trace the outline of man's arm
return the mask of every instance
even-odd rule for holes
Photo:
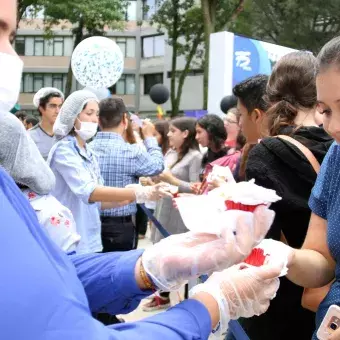
[[[89,302],[91,311],[104,311],[113,314],[126,314],[137,308],[141,299],[151,294],[152,290],[145,290],[145,283],[140,274],[142,249],[128,252],[84,255],[71,257],[77,270],[78,276],[84,286]],[[219,309],[215,300],[208,294],[201,293],[196,295],[193,300],[186,301],[165,312],[138,322],[114,325],[109,328],[105,338],[97,337],[96,339],[158,339],[204,339],[208,338],[212,328],[219,321]]]
[[[142,290],[143,286],[138,286],[138,278],[135,274],[136,265],[144,250],[134,250],[127,252],[116,252],[101,254],[95,254],[75,255],[70,257],[76,269],[78,277],[82,283],[86,293],[89,303],[92,312],[106,312],[110,314],[126,314],[137,308],[141,300],[151,294],[152,290]]]
[[[197,301],[186,301],[167,312],[139,322],[113,326],[109,328],[92,318],[82,286],[94,287],[96,281],[100,284],[111,282],[106,278],[102,278],[109,268],[109,261],[92,261],[79,257],[77,267],[79,276],[85,279],[82,285],[77,277],[74,267],[67,256],[62,253],[45,234],[39,225],[33,209],[7,174],[0,169],[0,210],[2,218],[2,228],[0,228],[0,256],[7,261],[2,262],[4,276],[1,281],[0,299],[3,307],[0,311],[0,339],[44,339],[48,340],[63,339],[110,340],[154,339],[177,340],[207,339],[211,328],[211,321],[208,311],[204,305]],[[127,291],[134,289],[138,299],[148,294],[138,287],[132,270],[141,254],[141,250],[124,255],[118,255],[119,259],[113,263],[118,273],[111,272],[111,278],[116,280],[118,275],[118,284],[121,288],[122,282],[134,282],[136,288],[125,287],[125,299],[134,298],[133,293]],[[103,292],[104,296],[117,283],[113,281]],[[22,318],[18,327],[18,312],[31,317]],[[97,254],[98,258],[106,255],[109,260],[110,254]],[[101,298],[101,304],[106,302]],[[89,273],[92,268],[92,277]],[[92,287],[93,291],[99,291]]]
[[[140,147],[136,156],[136,177],[142,177],[155,176],[161,173],[164,169],[164,160],[163,155],[161,149],[158,145],[156,138],[152,137],[147,137],[149,138],[145,138],[144,143],[146,147],[147,151],[145,151]],[[134,146],[137,147],[139,146]]]

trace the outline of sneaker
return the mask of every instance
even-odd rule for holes
[[[163,298],[159,296],[154,296],[154,298],[149,302],[145,304],[142,308],[143,311],[146,312],[150,312],[162,310],[167,309],[170,307],[171,307],[170,299],[168,298]]]

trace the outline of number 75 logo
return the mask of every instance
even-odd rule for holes
[[[235,51],[236,67],[239,67],[246,71],[250,71],[252,70],[250,65],[251,59],[250,60],[251,52],[243,51],[237,51],[236,53]]]

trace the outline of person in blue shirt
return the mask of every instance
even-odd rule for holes
[[[99,109],[97,97],[92,92],[81,90],[72,93],[65,101],[56,120],[53,129],[57,142],[51,149],[47,162],[56,176],[56,185],[51,194],[57,198],[62,204],[71,210],[76,222],[77,230],[81,237],[77,250],[79,254],[99,252],[103,251],[101,236],[100,210],[110,209],[120,205],[115,202],[119,202],[123,205],[135,200],[139,203],[144,203],[147,199],[155,200],[163,195],[159,189],[163,186],[149,187],[136,186],[132,188],[117,188],[104,186],[96,156],[91,149],[87,146],[86,141],[92,138],[97,133]]]
[[[129,125],[129,121],[128,112],[122,99],[120,98],[109,98],[101,101],[99,105],[99,123],[101,131],[96,136],[89,146],[96,154],[103,179],[106,186],[123,188],[130,184],[137,184],[139,177],[146,176],[155,176],[160,174],[164,168],[164,164],[163,155],[155,137],[153,137],[155,129],[151,122],[143,122],[142,130],[144,137],[144,149],[136,144],[131,144],[125,141],[123,136]],[[137,239],[136,228],[133,222],[133,217],[137,212],[137,206],[135,202],[131,202],[130,204],[122,207],[109,210],[102,211],[101,215],[102,227],[103,252],[131,250],[137,247]]]

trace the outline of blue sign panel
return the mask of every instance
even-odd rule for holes
[[[257,74],[265,74],[269,75],[272,68],[268,53],[263,47],[260,41],[234,35],[234,45],[233,68],[233,87],[240,82],[248,78]]]

